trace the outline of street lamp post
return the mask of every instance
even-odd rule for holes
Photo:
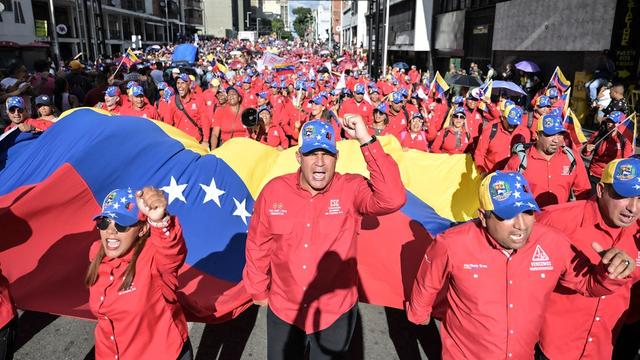
[[[258,39],[260,37],[259,28],[259,23],[261,19],[258,17],[256,20],[256,29]]]
[[[251,11],[247,11],[246,14],[246,25],[247,29],[245,30],[248,30],[250,26],[250,17]]]

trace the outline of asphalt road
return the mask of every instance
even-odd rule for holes
[[[360,304],[360,317],[352,343],[350,358],[355,360],[366,359],[376,360],[405,359],[438,359],[440,352],[440,342],[435,325],[420,327],[408,323],[403,311],[365,304]],[[94,342],[93,333],[95,322],[28,311],[21,314],[17,342],[18,349],[14,358],[34,360],[45,359],[81,359],[94,360],[93,347]],[[197,360],[212,359],[236,360],[241,359],[266,359],[266,310],[253,307],[232,321],[216,325],[197,323],[189,323],[191,340]]]

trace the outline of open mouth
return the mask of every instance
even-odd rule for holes
[[[516,233],[518,234],[513,234],[509,235],[509,237],[512,241],[517,242],[522,242],[524,239],[524,233]]]
[[[630,214],[627,214],[621,213],[620,216],[621,221],[626,224],[628,224],[634,221],[634,216]]]
[[[107,246],[106,246],[108,250],[115,250],[119,248],[120,244],[120,240],[114,239],[107,239]]]
[[[321,181],[325,179],[326,173],[327,172],[321,171],[314,171],[313,174],[313,180],[317,181]]]

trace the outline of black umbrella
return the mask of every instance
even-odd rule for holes
[[[452,80],[450,85],[455,85],[467,87],[477,87],[482,85],[482,84],[478,78],[474,76],[468,75],[459,75]]]

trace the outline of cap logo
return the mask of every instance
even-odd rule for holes
[[[115,192],[112,192],[108,194],[103,203],[103,209],[104,209],[113,205],[116,194]]]
[[[544,127],[552,127],[553,125],[553,119],[551,118],[545,118],[544,121]]]
[[[313,134],[314,129],[313,126],[306,126],[304,130],[304,137],[311,137]]]
[[[511,118],[517,117],[517,114],[515,110],[511,110],[508,116]]]
[[[503,201],[507,199],[511,195],[511,191],[509,186],[506,182],[502,181],[498,181],[496,182],[495,182],[490,190],[491,197],[495,200],[499,201]]]
[[[618,180],[630,180],[634,178],[636,174],[635,168],[630,164],[626,164],[620,166],[617,171],[616,174],[615,178]]]

